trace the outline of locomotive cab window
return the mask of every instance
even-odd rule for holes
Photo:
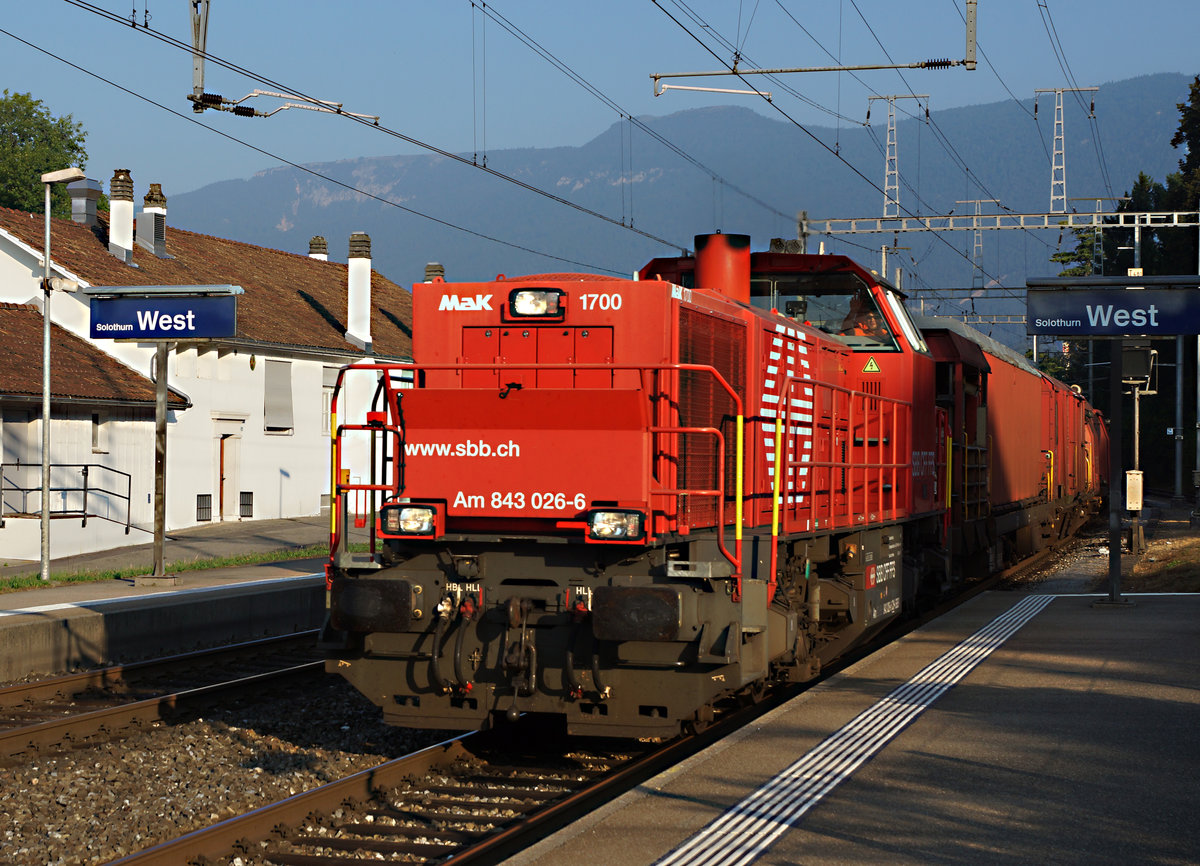
[[[900,351],[897,337],[866,284],[853,274],[771,274],[753,274],[751,281],[751,303],[763,309],[775,309],[789,318],[824,331],[852,348],[877,352]]]

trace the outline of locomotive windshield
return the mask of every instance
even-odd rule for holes
[[[865,283],[855,275],[847,273],[803,274],[760,273],[751,275],[751,304],[764,309],[775,309],[788,317],[826,332],[852,348],[876,351],[900,351],[896,338]]]

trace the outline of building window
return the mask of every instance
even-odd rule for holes
[[[294,427],[293,414],[291,363],[287,361],[266,360],[265,365],[265,399],[264,403],[265,429],[268,433],[291,433]]]
[[[239,518],[253,518],[253,491],[241,491],[239,498]]]
[[[323,371],[322,394],[322,434],[327,435],[331,434],[331,427],[333,392],[336,385],[339,368],[325,367]]]
[[[91,449],[93,453],[109,453],[109,421],[107,413],[98,411],[91,413]]]
[[[212,494],[197,494],[197,503],[196,520],[200,522],[212,521]]]

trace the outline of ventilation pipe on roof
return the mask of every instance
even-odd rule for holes
[[[116,169],[110,183],[110,207],[109,252],[126,264],[132,263],[134,211],[133,200],[133,184],[129,169]]]
[[[370,239],[366,233],[356,232],[351,235],[349,241],[348,274],[348,303],[346,339],[368,352],[371,348],[370,317],[371,305],[371,262]]]
[[[443,265],[435,262],[431,262],[426,264],[424,271],[424,282],[431,283],[436,278],[440,278],[444,279],[445,275],[445,269]]]
[[[149,191],[144,198],[143,212],[136,224],[137,244],[159,258],[169,258],[166,251],[166,197],[162,194],[161,184],[151,183]]]
[[[72,207],[72,221],[94,228],[98,223],[97,216],[97,203],[102,194],[102,184],[97,180],[85,179],[67,184],[67,189],[71,199]]]
[[[694,239],[696,253],[695,266],[695,284],[697,288],[713,289],[737,301],[748,304],[750,299],[750,236],[741,234],[719,234],[697,235]]]
[[[322,236],[313,236],[309,242],[309,251],[308,255],[310,258],[322,261],[328,261],[328,245],[326,239]]]

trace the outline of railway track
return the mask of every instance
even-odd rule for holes
[[[82,745],[98,737],[110,739],[140,725],[170,718],[209,705],[236,692],[260,688],[269,683],[297,677],[321,675],[323,664],[315,646],[315,630],[282,637],[265,639],[63,676],[0,688],[0,761]]]
[[[299,866],[369,862],[395,856],[407,862],[481,863],[498,861],[559,829],[795,695],[799,688],[779,688],[767,700],[741,711],[732,711],[703,733],[659,746],[609,741],[565,741],[525,726],[452,740],[241,814],[209,825],[115,862],[141,864],[186,863]],[[826,671],[827,675],[862,656],[858,652]],[[974,584],[974,592],[995,586],[995,578]]]
[[[785,699],[782,695],[731,713],[702,733],[659,744],[607,740],[563,741],[525,722],[497,731],[464,735],[115,861],[123,866],[162,866],[189,863],[239,863],[245,866],[338,866],[404,855],[404,862],[494,863],[525,848],[740,727]]]

